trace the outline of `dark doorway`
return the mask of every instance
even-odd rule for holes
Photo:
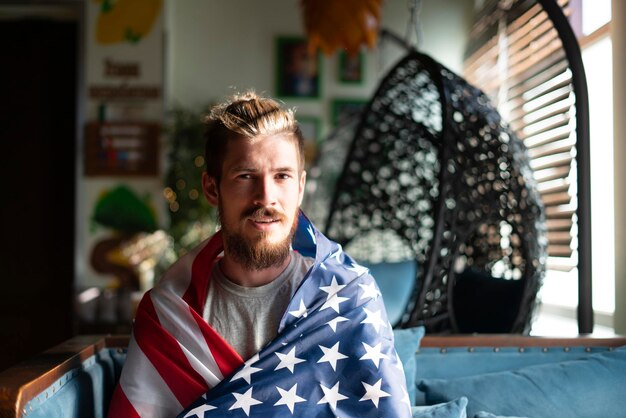
[[[78,23],[74,21],[58,21],[47,19],[22,19],[0,20],[0,160],[2,243],[0,253],[0,370],[50,347],[72,336],[74,327],[73,298],[76,182],[76,146]]]

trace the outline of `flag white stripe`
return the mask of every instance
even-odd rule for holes
[[[223,376],[209,348],[202,333],[192,315],[187,304],[181,299],[170,291],[167,286],[154,288],[150,295],[161,326],[176,339],[184,354],[193,368],[202,376],[209,388],[213,387],[222,380]]]
[[[182,257],[167,270],[162,278],[161,277],[160,283],[167,284],[176,295],[182,298],[190,285],[192,277],[192,268],[194,261],[198,255],[204,248],[209,240],[200,245]]]
[[[153,417],[155,418],[175,416],[183,410],[183,408],[160,375],[136,343],[134,336],[130,339],[127,357],[120,380],[120,384],[124,393],[137,412],[142,417]],[[141,375],[141,380],[136,378]]]

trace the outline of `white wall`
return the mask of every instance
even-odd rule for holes
[[[626,118],[620,116],[626,112],[626,78],[622,75],[626,74],[626,23],[626,4],[620,0],[612,0],[612,16],[611,31],[613,50],[613,68],[614,80],[613,93],[614,119],[614,162],[615,172],[614,176],[615,210],[615,301],[614,326],[616,334],[626,334],[626,219],[623,215],[626,211],[626,190],[624,183],[626,176],[626,166],[623,162],[626,158]]]
[[[278,35],[304,35],[304,29],[298,0],[240,0],[218,1],[196,0],[169,0],[168,7],[166,53],[167,58],[166,85],[168,102],[196,108],[212,101],[220,100],[234,92],[253,88],[258,92],[273,95],[275,71],[274,40]],[[420,19],[423,34],[422,51],[431,55],[453,70],[460,71],[463,53],[471,20],[472,0],[422,0]],[[401,56],[401,50],[390,42],[384,42],[378,50],[367,51],[365,81],[361,86],[340,85],[335,81],[337,64],[335,56],[323,58],[321,99],[317,100],[285,100],[289,106],[297,106],[299,114],[322,117],[324,128],[328,128],[331,98],[367,98],[374,92],[380,78]],[[382,25],[404,37],[409,17],[408,0],[388,0],[383,2]],[[413,31],[411,40],[416,41]]]

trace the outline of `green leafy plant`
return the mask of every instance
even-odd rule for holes
[[[205,169],[203,129],[203,114],[208,106],[197,111],[178,105],[172,108],[169,113],[169,122],[166,128],[168,143],[167,161],[168,165],[165,181],[164,196],[167,202],[170,221],[168,232],[173,238],[176,253],[183,253],[207,237],[215,230],[216,214],[215,209],[209,205],[204,197],[201,184],[202,173]]]
[[[149,203],[149,196],[141,198],[132,190],[124,184],[120,184],[103,194],[96,203],[92,219],[95,224],[110,228],[125,234],[132,234],[140,232],[153,232],[157,229],[157,225],[154,213]]]

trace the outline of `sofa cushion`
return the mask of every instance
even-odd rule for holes
[[[415,353],[419,348],[421,340],[425,333],[425,329],[422,325],[418,327],[402,329],[394,329],[394,345],[403,367],[406,379],[407,389],[412,406],[415,404],[415,393],[416,389],[415,378],[416,374],[415,359]]]
[[[517,417],[507,416],[507,417],[499,415],[496,415],[489,412],[484,411],[480,411],[473,417],[476,418],[528,418],[526,417],[521,417],[515,416]]]
[[[626,347],[617,350],[590,355],[583,359],[526,367],[516,370],[484,374],[454,379],[424,379],[419,384],[419,388],[426,393],[426,401],[431,404],[446,402],[464,396],[468,398],[468,416],[474,416],[482,411],[502,416],[561,417],[584,417],[619,416],[626,408],[626,397],[623,392],[626,385]]]
[[[462,397],[449,402],[427,406],[411,406],[412,418],[466,418],[466,408],[468,401],[466,397]]]
[[[415,260],[408,260],[399,262],[365,263],[360,263],[370,270],[370,274],[375,278],[381,292],[387,312],[389,322],[394,326],[398,324],[406,310],[411,295],[415,286],[417,271],[417,264]]]

